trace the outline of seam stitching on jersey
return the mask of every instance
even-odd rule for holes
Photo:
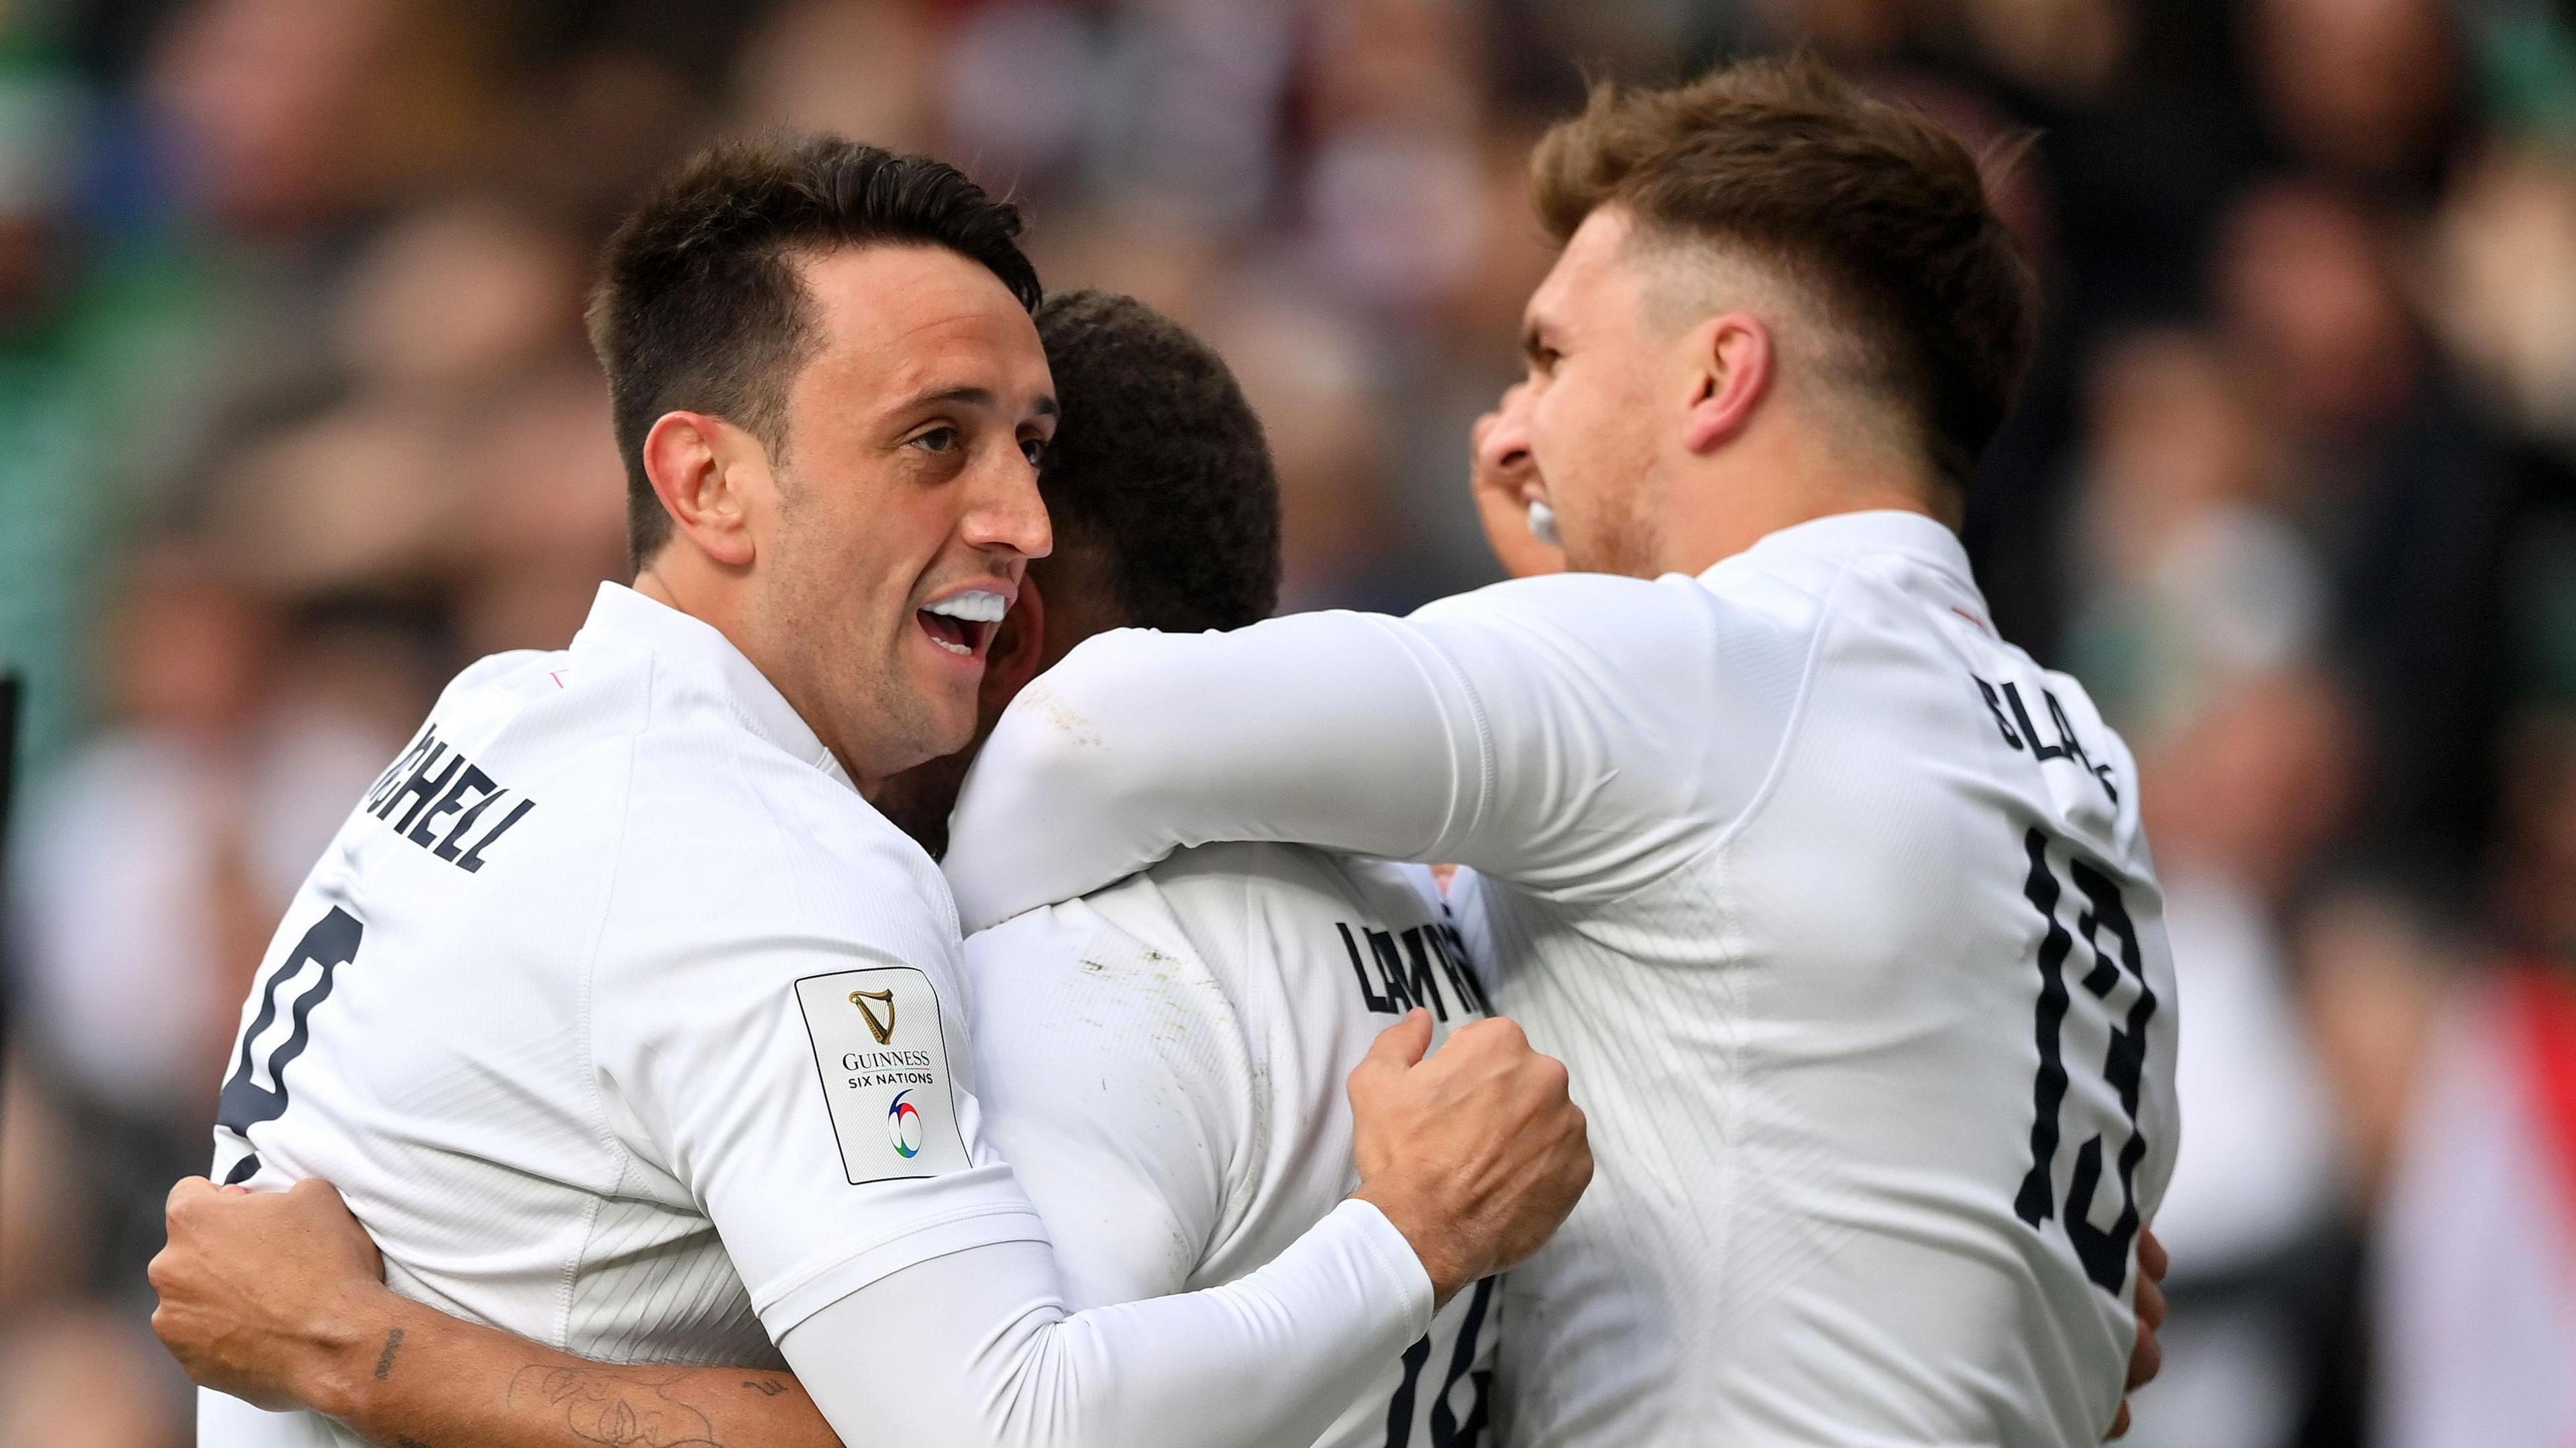
[[[1258,1177],[1268,1163],[1269,1129],[1276,1120],[1266,1100],[1260,1103],[1247,1102],[1249,1119],[1264,1129],[1247,1133],[1229,1154],[1229,1168],[1211,1240],[1201,1244],[1200,1264],[1204,1264],[1216,1253],[1216,1237],[1233,1238],[1249,1215]],[[1230,993],[1220,990],[1233,1038],[1243,1048],[1247,1082],[1265,1091],[1273,1079],[1271,1072],[1251,1070],[1254,1046],[1244,1025],[1241,1009]],[[1253,958],[1252,876],[1238,873],[1233,880],[1241,895],[1234,917],[1240,928],[1237,959],[1247,961]],[[1214,977],[1214,967],[1204,958],[1198,963]]]
[[[1837,571],[1818,603],[1820,619],[1801,668],[1797,691],[1779,742],[1759,787],[1735,817],[1720,828],[1705,848],[1694,853],[1684,864],[1695,862],[1729,845],[1758,818],[1776,793],[1802,729],[1825,645],[1838,621],[1834,604],[1855,570],[1848,560]]]
[[[792,1276],[786,1285],[766,1294],[765,1302],[746,1285],[746,1294],[752,1298],[755,1315],[763,1317],[786,1300],[810,1289],[852,1264],[917,1236],[986,1218],[1007,1217],[1025,1218],[1037,1224],[1036,1236],[1000,1237],[948,1247],[887,1269],[818,1306],[815,1310],[911,1266],[1004,1241],[1022,1240],[1048,1243],[1052,1252],[1052,1239],[1046,1233],[1044,1220],[1026,1199],[1008,1203],[984,1202],[927,1218],[911,1219],[806,1272],[802,1262],[788,1270]]]
[[[1465,697],[1475,731],[1478,756],[1478,786],[1473,811],[1467,823],[1467,833],[1481,825],[1484,812],[1490,807],[1495,791],[1496,760],[1491,727],[1484,704],[1463,670],[1437,644],[1426,639],[1421,641]],[[1439,853],[1441,846],[1461,833],[1457,817],[1459,812],[1454,790],[1441,833],[1426,844],[1416,858],[1430,858]],[[1382,622],[1377,625],[1391,634],[1417,669],[1422,670],[1411,635]],[[1453,782],[1458,773],[1451,771]]]
[[[644,696],[646,714],[643,729],[625,739],[627,760],[620,800],[616,842],[611,852],[608,886],[583,966],[580,1048],[582,1091],[596,1127],[616,1154],[617,1171],[609,1192],[623,1189],[634,1166],[633,1156],[610,1122],[599,1087],[595,1023],[596,976],[601,946],[615,911],[625,849],[631,823],[638,738],[651,727],[654,677],[659,663],[647,651]],[[567,1347],[577,1280],[609,1193],[599,1193],[592,1198],[575,1251],[564,1267],[558,1294],[556,1346]]]

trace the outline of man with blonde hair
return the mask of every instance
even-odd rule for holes
[[[1922,115],[1871,100],[1812,61],[1741,63],[1673,91],[1603,91],[1538,148],[1536,200],[1564,251],[1526,308],[1527,381],[1481,438],[1488,468],[1514,461],[1576,571],[1509,582],[1398,618],[1312,613],[1220,635],[1103,634],[1027,689],[997,727],[961,797],[946,864],[969,929],[1105,884],[1178,848],[1216,840],[1285,840],[1367,855],[1464,863],[1452,903],[1505,1011],[1566,1064],[1592,1127],[1600,1174],[1558,1238],[1506,1279],[1498,1413],[1516,1444],[2066,1444],[2097,1440],[2114,1420],[2139,1323],[2141,1229],[2160,1200],[2176,1147],[2173,979],[2130,755],[2077,684],[1997,637],[1955,532],[1966,478],[2010,407],[2033,331],[2029,274],[1961,143]]]

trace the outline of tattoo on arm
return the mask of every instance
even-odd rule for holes
[[[706,1417],[690,1405],[667,1396],[665,1390],[685,1376],[685,1371],[611,1368],[564,1368],[533,1364],[515,1374],[507,1396],[515,1402],[525,1393],[563,1409],[566,1429],[581,1441],[619,1448],[723,1448]]]
[[[397,1327],[389,1331],[374,1369],[373,1377],[380,1381],[388,1379],[404,1337],[404,1330]],[[425,1444],[417,1448],[426,1448]],[[404,1448],[412,1448],[411,1444]]]
[[[747,1380],[742,1383],[743,1387],[759,1393],[766,1397],[774,1398],[787,1391],[785,1385],[773,1379]]]

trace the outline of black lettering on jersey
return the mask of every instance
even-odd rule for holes
[[[2006,744],[2016,751],[2029,750],[2039,762],[2071,758],[2095,778],[2115,806],[2120,798],[2110,765],[2093,761],[2054,692],[2042,688],[2044,707],[2057,736],[2053,744],[2042,738],[2016,684],[2008,680],[1999,687],[1972,673],[1972,677]]]
[[[1419,1006],[1430,1006],[1435,1003],[1418,997],[1411,988],[1394,937],[1387,932],[1371,928],[1364,931],[1378,972],[1393,1010],[1399,1014]],[[1444,1003],[1435,1012],[1441,1020],[1447,1019]]]
[[[1479,1341],[1497,1279],[1490,1275],[1476,1284],[1469,1308],[1455,1344],[1447,1378],[1432,1404],[1431,1426],[1432,1448],[1474,1448],[1488,1427],[1492,1369],[1474,1369]],[[1462,1381],[1467,1382],[1476,1399],[1463,1420],[1457,1417],[1452,1406],[1452,1393]]]
[[[458,776],[466,761],[461,752],[451,752],[443,742],[432,749],[379,812],[379,818],[389,818],[405,799],[413,801],[393,827],[398,834],[407,832],[438,795]],[[437,768],[443,755],[445,760],[443,768]]]
[[[461,752],[436,737],[434,725],[427,727],[371,788],[362,805],[371,816],[388,822],[396,834],[469,873],[479,872],[485,851],[534,807],[534,800],[522,796],[495,825],[467,842],[489,809],[510,792]],[[442,832],[436,826],[452,814],[455,821]]]
[[[1370,1012],[1400,1016],[1417,1006],[1430,1009],[1442,1023],[1450,1019],[1449,1005],[1437,982],[1446,976],[1464,1014],[1491,1015],[1491,1005],[1467,964],[1463,945],[1449,927],[1417,925],[1396,933],[1370,927],[1336,923],[1365,1004]],[[1361,951],[1359,937],[1365,936],[1369,950]]]
[[[1403,1373],[1397,1389],[1390,1399],[1387,1417],[1387,1442],[1391,1448],[1402,1448],[1409,1443],[1414,1415],[1414,1405],[1420,1374],[1432,1347],[1428,1334],[1418,1339],[1403,1352],[1402,1360]]]
[[[353,961],[364,935],[363,925],[345,909],[335,906],[300,939],[264,984],[258,1010],[241,1035],[235,1064],[219,1091],[217,1124],[248,1145],[250,1128],[283,1115],[288,1103],[286,1068],[304,1053],[311,1041],[310,1015],[332,993],[337,970]],[[281,988],[300,975],[307,960],[317,964],[319,973],[289,1007],[291,1031],[270,1053],[264,1067],[270,1086],[258,1085],[252,1054],[254,1044],[278,1018]],[[255,1150],[241,1158],[226,1176],[225,1185],[236,1185],[256,1174],[262,1164]]]
[[[2005,742],[2016,751],[2024,749],[2024,742],[2005,715],[2001,700],[1994,686],[1983,678],[1972,676]]]
[[[426,753],[435,741],[435,725],[425,725],[416,737],[368,790],[363,806],[371,816],[387,800],[398,779]]]
[[[1343,942],[1367,1009],[1374,1013],[1400,1015],[1404,1013],[1394,1002],[1374,988],[1370,979],[1368,962],[1361,952],[1350,925],[1337,923],[1336,927]]]
[[[510,813],[466,850],[455,863],[469,873],[478,872],[484,863],[483,852],[534,808],[534,800],[523,798],[517,802]]]
[[[1463,940],[1454,925],[1443,923],[1429,929],[1426,933],[1439,957],[1445,974],[1462,1001],[1476,1015],[1491,1016],[1493,1007],[1463,945]]]
[[[464,761],[460,754],[457,761],[463,766],[456,778],[404,833],[412,842],[437,851],[431,832],[439,820],[465,807],[467,794],[472,793],[486,800],[498,794],[498,787],[480,768]]]
[[[2092,1226],[2090,1208],[2104,1173],[2104,1134],[2094,1132],[2079,1146],[2063,1213],[2064,1230],[2089,1279],[2115,1296],[2122,1291],[2140,1218],[2133,1177],[2148,1148],[2138,1120],[2149,1024],[2159,1004],[2147,981],[2139,938],[2116,879],[2078,856],[2069,856],[2068,872],[2084,902],[2071,935],[2057,917],[2062,891],[2047,856],[2047,836],[2034,826],[2024,836],[2030,866],[2024,895],[2046,923],[2036,959],[2042,982],[2034,1024],[2041,1069],[2034,1081],[2030,1167],[2016,1195],[2015,1214],[2035,1229],[2060,1213],[2053,1184],[2069,1081],[2060,1041],[2072,997],[2064,975],[2074,939],[2081,937],[2093,954],[2093,965],[2078,982],[2090,997],[2106,1002],[2125,974],[2137,980],[2138,994],[2111,1032],[2101,1077],[2118,1098],[2128,1134],[2115,1163],[2123,1206],[2109,1231]]]
[[[1490,1276],[1477,1281],[1451,1354],[1444,1381],[1431,1400],[1430,1427],[1431,1448],[1475,1448],[1487,1429],[1492,1369],[1475,1370],[1480,1338],[1497,1278]],[[1433,1342],[1427,1333],[1408,1348],[1401,1358],[1402,1378],[1388,1405],[1386,1448],[1411,1448],[1418,1385]],[[1460,1382],[1466,1382],[1475,1399],[1462,1420],[1451,1401]]]

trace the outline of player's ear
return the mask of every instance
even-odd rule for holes
[[[1046,637],[1046,603],[1034,572],[1024,574],[1017,598],[998,627],[989,649],[978,701],[985,719],[995,719],[1017,693],[1043,669]]]
[[[750,527],[749,469],[766,467],[765,454],[740,430],[711,415],[676,410],[657,419],[640,449],[647,477],[678,532],[721,566],[742,567],[751,564],[756,553]]]
[[[1693,328],[1692,387],[1685,423],[1684,444],[1694,453],[1707,453],[1740,436],[1770,386],[1776,356],[1767,325],[1748,312],[1729,312]]]

